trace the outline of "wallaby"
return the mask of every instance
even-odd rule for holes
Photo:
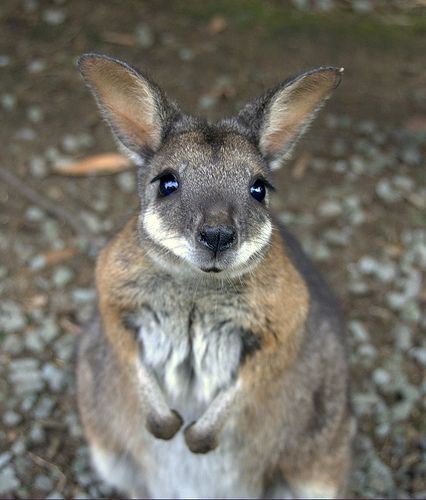
[[[244,107],[236,116],[213,123],[184,114],[152,80],[127,64],[103,55],[85,54],[78,61],[79,68],[120,145],[138,166],[139,211],[97,258],[96,277],[99,315],[81,341],[78,366],[78,396],[80,411],[95,468],[105,481],[131,496],[152,498],[313,497],[340,497],[344,495],[349,472],[354,423],[350,407],[343,324],[335,299],[296,241],[270,214],[269,206],[272,187],[269,175],[288,158],[294,145],[341,79],[342,69],[322,66],[287,80]]]

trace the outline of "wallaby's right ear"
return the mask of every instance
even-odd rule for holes
[[[137,71],[125,63],[103,55],[93,54],[85,54],[78,59],[78,67],[94,96],[102,114],[111,127],[115,135],[136,163],[142,164],[146,156],[158,149],[168,128],[179,115],[179,111],[176,105],[168,100],[159,87]]]

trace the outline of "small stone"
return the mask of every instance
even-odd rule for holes
[[[24,358],[12,361],[9,363],[9,373],[10,371],[9,379],[14,386],[16,394],[20,394],[38,392],[42,390],[44,386],[40,372],[38,369],[38,361],[31,358]]]
[[[12,301],[7,300],[0,303],[0,325],[3,332],[8,333],[12,333],[18,331],[22,329],[26,326],[27,322],[21,308],[17,303]]]
[[[4,54],[0,54],[0,68],[5,67],[9,65],[11,61],[9,56]]]
[[[368,332],[364,325],[359,321],[355,320],[351,320],[353,321],[349,321],[348,326],[350,332],[356,341],[361,342],[368,342],[370,337]]]
[[[49,397],[47,396],[42,396],[35,409],[33,413],[35,418],[39,419],[43,419],[48,418],[51,414],[55,405],[55,401]]]
[[[371,0],[352,0],[352,8],[356,13],[363,14],[367,14],[372,12],[373,8],[373,4],[372,4]]]
[[[414,348],[410,349],[409,354],[415,360],[424,367],[426,367],[426,348],[418,347],[420,348]]]
[[[55,320],[51,317],[47,317],[42,323],[41,327],[39,329],[39,334],[43,341],[47,344],[51,343],[59,334],[59,328]]]
[[[37,475],[37,476],[34,483],[34,488],[37,490],[45,491],[46,492],[51,490],[54,486],[52,479],[45,475]]]
[[[80,143],[77,137],[74,136],[70,134],[66,134],[62,139],[61,145],[65,152],[70,153],[76,153],[79,151],[80,147]]]
[[[198,101],[198,106],[200,109],[207,110],[212,109],[217,106],[218,101],[218,97],[213,95],[206,94],[206,95],[201,96]]]
[[[363,344],[358,348],[358,353],[360,358],[367,358],[367,360],[374,360],[377,356],[377,351],[375,347],[373,345],[369,344]]]
[[[399,192],[393,187],[389,179],[384,178],[379,181],[376,186],[376,193],[381,199],[387,203],[393,203],[397,202],[401,200],[401,196]]]
[[[46,438],[46,434],[44,430],[41,426],[36,423],[31,427],[31,429],[29,433],[29,438],[32,443],[36,444],[40,444],[44,442]]]
[[[392,334],[395,339],[396,345],[398,349],[406,351],[412,347],[412,331],[406,324],[398,323],[392,330]]]
[[[29,168],[31,175],[37,178],[45,178],[48,172],[47,162],[46,161],[43,157],[39,156],[35,156],[30,159],[29,164]]]
[[[353,281],[349,283],[348,290],[354,295],[364,295],[369,292],[369,288],[367,284],[367,283],[360,281]]]
[[[15,334],[9,334],[3,341],[1,345],[1,348],[3,352],[7,352],[7,353],[15,355],[21,353],[24,347],[24,344],[21,338]]]
[[[12,427],[16,425],[22,420],[21,416],[17,413],[13,411],[9,410],[8,410],[4,412],[2,422],[8,427]]]
[[[118,174],[116,178],[117,185],[118,185],[121,190],[125,193],[131,193],[135,191],[135,177],[134,173],[130,172],[123,172],[119,174]]]
[[[47,262],[45,256],[43,255],[36,255],[30,260],[29,264],[29,268],[34,271],[39,270],[45,267]]]
[[[25,218],[29,221],[34,222],[39,222],[45,219],[46,216],[45,212],[38,207],[34,206],[30,206],[27,210],[25,214]]]
[[[80,304],[84,304],[89,302],[89,303],[94,301],[96,297],[96,293],[95,289],[91,288],[75,288],[71,293],[72,299],[75,303]]]
[[[385,370],[381,368],[378,368],[373,371],[373,375],[372,375],[374,383],[379,386],[384,386],[389,384],[391,380],[391,375]]]
[[[0,99],[1,104],[3,108],[7,111],[10,111],[14,109],[16,105],[17,100],[15,96],[11,94],[3,94]]]
[[[3,452],[5,453],[0,454],[0,469],[12,459],[13,455],[10,451]]]
[[[73,271],[69,268],[65,266],[60,266],[55,269],[55,270],[53,274],[52,281],[55,287],[58,288],[64,288],[67,284],[71,282],[74,276],[74,275]]]
[[[145,23],[140,23],[142,24],[137,25],[135,32],[137,40],[139,46],[146,49],[152,47],[154,44],[154,35],[152,30],[149,25]]]
[[[10,494],[14,493],[16,489],[20,487],[20,483],[18,479],[12,466],[5,466],[0,472],[0,495],[4,495],[8,493]]]
[[[193,59],[193,52],[191,49],[187,48],[183,48],[179,50],[179,56],[182,61],[189,61]]]
[[[34,59],[28,64],[27,69],[29,73],[34,74],[39,73],[45,70],[47,66],[46,61],[41,59]]]
[[[42,121],[44,115],[42,109],[38,106],[30,106],[27,111],[27,116],[30,121],[34,123],[38,123]]]
[[[25,346],[30,350],[34,352],[39,353],[43,351],[44,349],[44,343],[40,338],[37,331],[31,331],[25,335]]]
[[[18,439],[17,441],[16,439],[11,448],[11,449],[15,456],[19,456],[24,454],[26,450],[26,446],[24,441],[22,440],[24,439]]]
[[[42,17],[45,22],[50,25],[54,25],[55,26],[63,24],[67,16],[67,15],[66,11],[62,9],[58,9],[50,8],[51,9],[46,9],[43,13]]]
[[[58,368],[53,364],[48,362],[43,366],[42,370],[43,378],[47,383],[50,389],[54,392],[59,392],[63,387],[65,383],[65,379],[64,372]]]
[[[402,307],[400,312],[402,320],[411,323],[418,323],[421,318],[421,311],[419,306],[417,302],[413,301],[409,301],[404,303]]]
[[[90,212],[84,211],[81,213],[81,217],[91,233],[97,234],[103,231],[103,225],[96,214]]]
[[[337,217],[342,213],[342,209],[341,205],[337,202],[332,200],[328,201],[326,201],[320,204],[318,208],[318,212],[321,216],[330,218]]]
[[[412,166],[420,165],[422,161],[422,155],[420,151],[417,147],[411,146],[405,147],[402,151],[401,157],[402,161],[408,165],[414,165]]]

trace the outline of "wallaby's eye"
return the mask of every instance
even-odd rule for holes
[[[171,194],[177,190],[179,186],[179,183],[177,178],[174,174],[170,173],[167,173],[159,177],[159,191],[162,196],[167,196]]]
[[[260,179],[257,179],[250,188],[250,193],[258,202],[262,202],[264,199],[266,195],[266,185],[264,181]]]

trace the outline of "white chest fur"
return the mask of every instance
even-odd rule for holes
[[[238,372],[243,347],[242,343],[241,330],[235,320],[226,314],[226,308],[213,308],[209,311],[210,304],[200,301],[195,304],[182,304],[176,305],[175,313],[157,308],[156,311],[145,305],[135,319],[138,326],[138,338],[141,344],[141,361],[154,372],[168,399],[178,411],[182,411],[184,418],[190,407],[204,406],[212,400],[219,390],[229,385]]]

